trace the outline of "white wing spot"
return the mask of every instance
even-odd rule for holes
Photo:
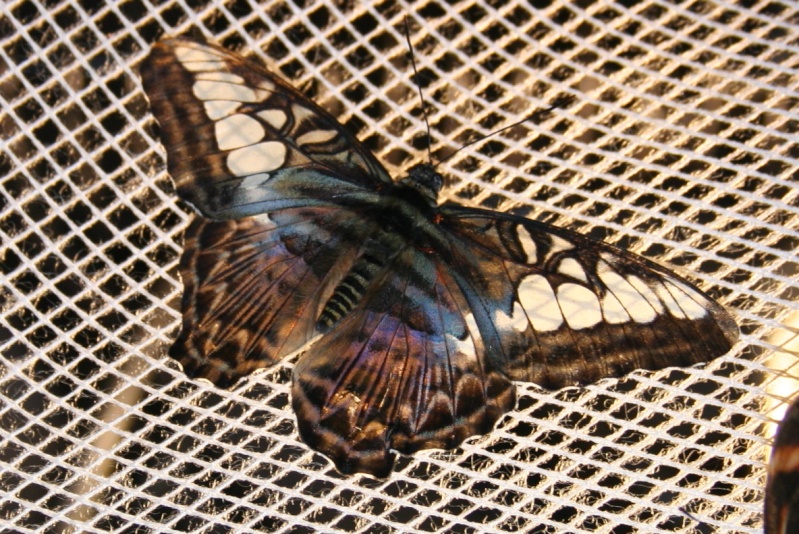
[[[218,146],[220,150],[231,150],[240,148],[258,143],[263,140],[265,133],[264,129],[258,121],[244,114],[235,114],[215,122],[215,133]]]
[[[204,102],[205,110],[208,118],[215,121],[236,113],[236,112],[241,104],[240,102],[225,100],[210,100]]]
[[[210,60],[206,61],[196,61],[182,62],[182,66],[191,72],[208,72],[224,70],[227,67],[224,61],[220,60]]]
[[[495,312],[494,321],[501,331],[510,329],[518,332],[522,332],[526,331],[529,325],[529,321],[522,307],[519,302],[514,301],[510,316],[497,307]]]
[[[530,233],[524,226],[518,225],[517,228],[517,234],[521,245],[527,259],[527,264],[534,264],[537,260],[537,246]]]
[[[267,109],[257,113],[257,115],[276,130],[280,130],[285,124],[287,119],[287,115],[284,111],[277,109]]]
[[[474,352],[474,348],[473,344],[469,342],[470,338],[468,336],[466,340],[461,340],[449,333],[445,333],[445,344],[450,355],[460,354],[465,355],[471,354]]]
[[[322,144],[334,139],[340,134],[334,130],[312,130],[297,137],[296,140],[297,145]]]
[[[630,274],[627,279],[646,300],[650,304],[657,314],[662,314],[664,310],[663,304],[662,303],[653,289],[648,284],[638,277]]]
[[[269,93],[273,93],[275,90],[275,85],[272,83],[266,80],[261,80],[258,85],[258,86],[261,90]]]
[[[549,252],[549,256],[562,252],[570,250],[574,248],[574,244],[556,235],[551,235],[551,246]]]
[[[463,317],[466,323],[467,337],[463,340],[459,339],[451,334],[445,333],[446,344],[450,354],[457,353],[463,355],[473,355],[475,351],[474,339],[478,338],[479,329],[472,313],[466,313]]]
[[[240,76],[232,73],[221,71],[215,71],[211,72],[202,72],[196,75],[196,80],[212,81],[227,82],[237,84],[244,84],[245,80]]]
[[[260,186],[271,178],[271,174],[267,173],[259,173],[244,177],[239,186],[242,189],[254,189]]]
[[[687,317],[691,319],[699,319],[708,315],[708,309],[699,301],[704,299],[694,290],[684,284],[674,280],[665,282],[665,289],[674,300],[682,313]],[[669,302],[664,300],[668,306]],[[668,309],[673,313],[672,308]]]
[[[591,290],[584,286],[570,283],[565,283],[558,286],[558,300],[562,313],[570,327],[576,330],[592,327],[601,322],[603,317],[598,298]]]
[[[532,275],[524,278],[520,283],[518,290],[518,298],[530,322],[535,330],[543,332],[557,330],[563,323],[563,317],[559,307],[557,298],[549,282],[542,275]]]
[[[314,112],[307,108],[297,104],[291,105],[291,111],[294,118],[295,123],[299,126],[306,120],[313,120],[317,116]]]
[[[661,284],[657,284],[654,289],[659,298],[665,305],[670,314],[676,318],[683,319],[689,318],[681,308],[667,287]]]
[[[204,101],[215,100],[229,100],[241,102],[258,102],[256,92],[250,88],[240,84],[226,82],[203,80],[198,80],[193,85],[193,93],[199,99]]]
[[[177,59],[183,64],[201,62],[207,62],[211,61],[216,62],[220,62],[220,56],[214,50],[203,46],[199,45],[195,47],[178,46],[174,48],[174,52]],[[187,69],[192,70],[188,65]]]
[[[607,290],[625,311],[629,318],[636,322],[647,323],[655,319],[657,312],[633,285],[626,279],[617,273],[606,263],[602,261],[598,263],[598,276],[607,287]],[[611,300],[611,295],[607,295],[604,300],[608,316],[608,322],[614,322],[609,319],[622,317]]]
[[[560,261],[558,268],[558,272],[565,275],[582,281],[587,283],[587,277],[583,268],[579,262],[573,258],[567,257]]]
[[[621,324],[631,321],[631,317],[622,304],[614,294],[609,292],[604,295],[602,302],[602,309],[604,320],[610,324]]]
[[[262,173],[267,173],[278,169],[285,163],[287,152],[287,148],[283,143],[276,141],[266,141],[234,150],[229,153],[227,159],[227,165],[231,173],[237,176],[244,176]]]
[[[479,333],[479,329],[475,319],[472,313],[465,313],[464,318],[468,329],[472,336]]]

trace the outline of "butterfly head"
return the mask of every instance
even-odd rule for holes
[[[438,194],[442,187],[444,182],[443,176],[429,163],[415,165],[409,169],[407,176],[399,182],[402,185],[413,189],[420,193],[427,203],[432,206],[436,206]]]

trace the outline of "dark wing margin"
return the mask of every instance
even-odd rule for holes
[[[449,267],[457,276],[477,320],[484,338],[496,340],[491,355],[513,380],[533,382],[551,389],[594,382],[603,378],[620,376],[636,369],[658,369],[674,366],[687,366],[711,360],[728,352],[738,338],[738,328],[732,316],[722,307],[678,275],[643,258],[561,228],[503,214],[455,207],[442,209],[441,227],[452,237],[452,258]]]
[[[154,45],[140,67],[143,86],[161,131],[161,140],[166,149],[168,170],[176,184],[178,194],[204,216],[218,219],[237,218],[324,201],[343,202],[345,198],[372,199],[376,188],[391,181],[385,170],[367,150],[328,113],[262,66],[216,46],[181,38],[164,40]]]
[[[355,310],[303,355],[295,367],[292,397],[301,436],[305,443],[331,458],[339,470],[345,473],[361,472],[382,478],[390,473],[394,462],[394,450],[404,453],[430,448],[451,449],[470,436],[489,432],[500,417],[515,406],[515,389],[503,370],[493,366],[464,298],[443,265],[413,249],[408,249],[391,269],[386,269]]]
[[[779,534],[799,532],[799,397],[797,397],[787,411],[779,427],[775,439],[771,459],[769,465],[765,492],[764,513],[765,534]]]

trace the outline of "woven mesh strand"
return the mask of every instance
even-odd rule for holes
[[[799,383],[796,299],[799,199],[796,191],[799,17],[796,4],[769,0],[734,3],[653,0],[639,3],[393,2],[120,0],[115,2],[21,0],[0,5],[0,264],[2,271],[0,308],[0,521],[8,532],[604,532],[760,532],[765,469],[775,424]],[[181,284],[176,270],[188,211],[176,198],[136,69],[153,42],[166,35],[199,35],[265,62],[333,113],[372,150],[394,175],[428,157],[426,132],[405,38],[406,19],[431,130],[433,156],[440,159],[472,140],[530,116],[528,121],[460,151],[441,166],[448,176],[444,197],[564,225],[644,255],[688,277],[737,314],[743,338],[731,353],[699,368],[642,372],[587,387],[550,392],[519,383],[519,405],[490,433],[451,451],[428,451],[400,459],[391,478],[345,477],[298,440],[289,391],[292,360],[255,375],[230,392],[187,378],[165,354],[178,329]]]

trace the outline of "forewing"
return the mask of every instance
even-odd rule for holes
[[[296,350],[318,333],[314,325],[319,309],[358,252],[372,226],[349,208],[380,202],[377,190],[391,180],[370,154],[326,112],[264,68],[216,46],[185,39],[167,39],[156,44],[141,65],[142,82],[159,125],[170,172],[180,196],[208,220],[195,220],[187,232],[180,270],[184,285],[182,329],[170,355],[182,362],[189,376],[205,377],[222,386],[230,385],[242,376]]]
[[[206,378],[221,387],[227,387],[256,369],[268,366],[300,348],[317,334],[316,321],[320,309],[348,268],[370,228],[368,224],[342,209],[317,207],[288,210],[269,216],[264,215],[236,220],[216,221],[195,216],[185,235],[185,244],[180,269],[185,288],[182,302],[183,320],[180,335],[170,350],[170,356],[181,362],[188,376]]]
[[[728,352],[738,337],[738,329],[732,317],[709,297],[675,274],[645,259],[567,230],[526,219],[490,212],[454,207],[443,208],[440,227],[450,235],[449,266],[466,294],[484,339],[492,342],[491,358],[515,380],[534,382],[548,388],[589,383],[606,377],[619,376],[636,369],[658,369],[671,366],[685,366],[709,360]]]
[[[787,411],[777,433],[774,443],[771,460],[769,466],[765,494],[764,518],[765,534],[783,534],[799,532],[799,398],[797,398]]]
[[[381,477],[389,475],[394,459],[392,449],[407,453],[426,448],[453,448],[469,436],[488,432],[502,414],[513,408],[515,399],[512,383],[486,356],[486,348],[464,297],[444,266],[436,258],[411,248],[402,253],[376,280],[357,308],[302,356],[295,368],[292,396],[301,436],[308,445],[333,459],[338,469],[345,473],[362,472]]]
[[[329,114],[265,68],[219,47],[186,39],[167,39],[156,44],[140,66],[143,86],[161,130],[161,139],[166,149],[168,169],[180,196],[207,218],[236,218],[292,207],[330,202],[370,201],[380,184],[391,182],[386,172],[370,153]]]

